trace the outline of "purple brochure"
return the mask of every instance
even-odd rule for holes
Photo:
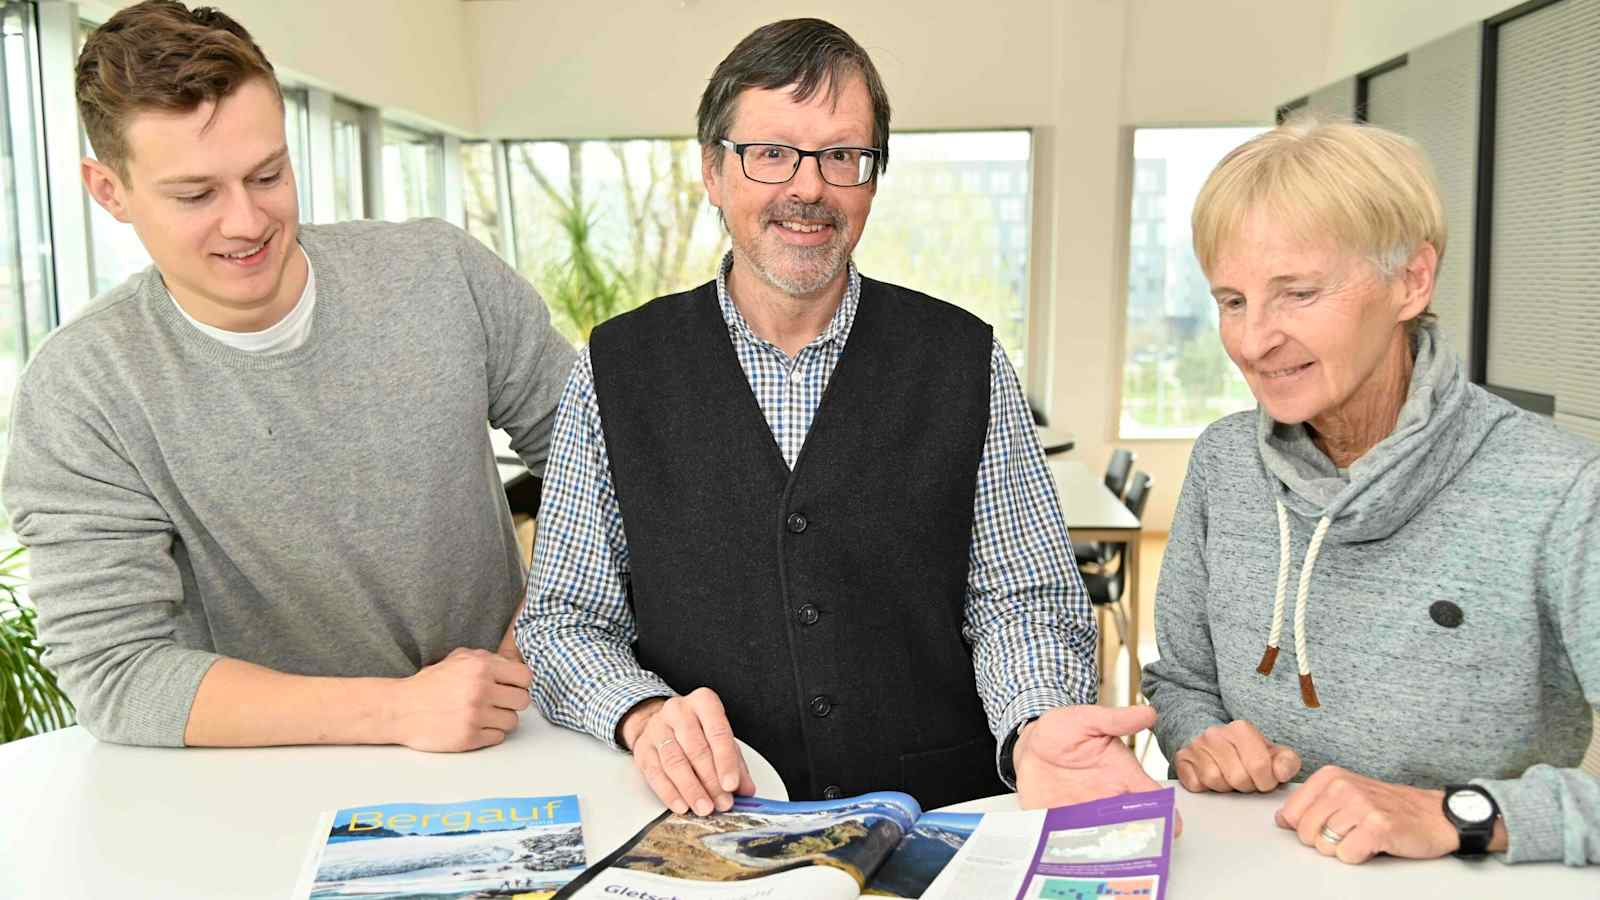
[[[1155,791],[1130,794],[1049,810],[1024,886],[1015,900],[1096,900],[1109,897],[1129,897],[1161,900],[1165,893],[1173,830],[1174,794],[1172,787]]]

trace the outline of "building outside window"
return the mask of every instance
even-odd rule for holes
[[[1219,338],[1217,309],[1207,281],[1193,254],[1189,213],[1208,174],[1228,151],[1266,129],[1249,128],[1140,128],[1135,133],[1126,308],[1126,338],[1120,424],[1121,438],[1193,437],[1219,417],[1256,405],[1245,381],[1224,352]]]
[[[398,221],[428,217],[442,217],[444,213],[443,188],[443,143],[440,136],[386,122],[383,137],[383,211],[385,220]]]
[[[910,132],[891,135],[888,171],[881,178],[868,223],[855,257],[863,274],[909,287],[966,309],[988,322],[1020,374],[1024,366],[1028,301],[1031,221],[1031,133],[1024,130],[975,132]]]

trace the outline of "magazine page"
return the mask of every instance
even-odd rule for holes
[[[901,898],[920,898],[973,834],[983,817],[981,813],[936,813],[925,813],[902,839],[888,859],[871,878],[863,895]]]
[[[706,816],[664,814],[613,854],[561,891],[557,898],[655,898],[679,900],[754,900],[853,900],[913,826],[921,811],[914,799],[903,793],[881,792],[836,801],[786,802],[737,797],[731,810]]]
[[[1027,886],[1016,895],[1017,900],[1088,900],[1105,897],[1135,897],[1159,900],[1165,895],[1173,831],[1174,792],[1171,787],[1156,791],[1132,794],[1050,810],[1032,858]]]
[[[472,898],[515,897],[527,900],[545,900],[581,873],[586,863],[577,796],[495,798],[446,804],[380,803],[342,809],[323,816],[294,897],[298,900],[390,900],[401,897]]]
[[[977,897],[996,898],[1013,898],[1022,887],[1029,873],[1031,860],[1038,846],[1046,815],[1044,809],[1014,812],[993,812],[985,814],[971,835],[939,875],[922,894],[922,900],[966,900]]]

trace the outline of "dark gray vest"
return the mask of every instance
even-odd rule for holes
[[[1006,791],[995,772],[995,747],[975,686],[971,650],[962,635],[976,477],[989,420],[991,328],[953,306],[905,289],[864,279],[856,319],[792,473],[788,470],[734,351],[713,283],[661,299],[594,329],[590,347],[598,402],[629,548],[638,660],[682,694],[709,685],[725,703],[734,731],[774,765],[794,799],[845,796],[876,790],[905,790],[932,807]]]

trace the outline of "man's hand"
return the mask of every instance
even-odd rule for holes
[[[532,674],[527,666],[486,650],[457,648],[442,660],[397,683],[397,694],[388,727],[392,742],[423,751],[452,752],[472,750],[501,743],[518,725],[518,712],[529,706]]]
[[[1024,808],[1044,808],[1078,803],[1138,791],[1157,790],[1160,786],[1146,774],[1122,739],[1154,725],[1157,714],[1148,706],[1116,708],[1088,705],[1055,708],[1023,728],[1013,750],[1019,805]]]
[[[732,808],[733,794],[752,795],[756,788],[736,742],[722,703],[714,691],[703,686],[686,696],[645,700],[627,713],[620,727],[622,742],[633,754],[634,762],[660,800],[676,813],[683,814],[691,810],[702,816]]]
[[[1351,865],[1361,863],[1380,853],[1415,859],[1428,859],[1446,856],[1459,848],[1459,836],[1442,811],[1443,791],[1391,784],[1355,774],[1332,765],[1316,771],[1300,788],[1294,791],[1274,817],[1280,828],[1293,829],[1303,844]],[[1506,847],[1503,825],[1497,822],[1490,850],[1501,851]],[[1324,830],[1340,838],[1335,841]]]
[[[1293,778],[1303,765],[1299,756],[1293,749],[1269,742],[1251,722],[1237,720],[1225,725],[1212,726],[1175,754],[1174,763],[1178,777],[1184,788],[1191,792],[1211,791],[1270,792]]]

